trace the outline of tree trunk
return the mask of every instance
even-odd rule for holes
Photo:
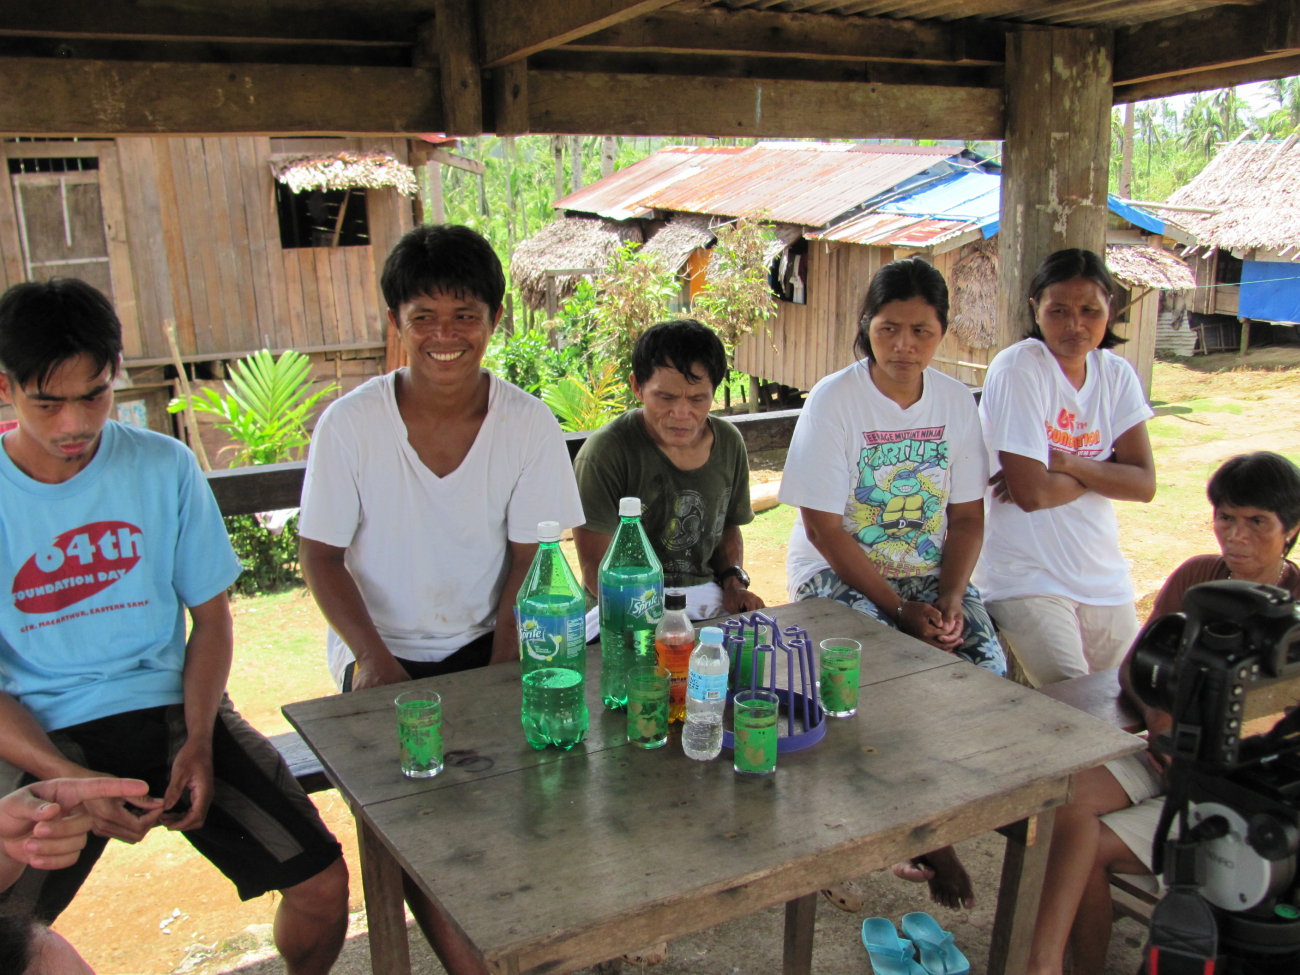
[[[570,140],[571,191],[575,193],[583,188],[583,136],[572,136]]]
[[[564,181],[564,136],[554,135],[552,139],[552,150],[554,165],[554,184],[555,198],[557,202],[565,196]],[[559,216],[558,209],[556,215],[557,220]]]
[[[1121,170],[1119,180],[1119,196],[1124,199],[1129,199],[1133,198],[1132,187],[1133,165],[1134,115],[1134,104],[1130,102],[1125,105],[1123,145],[1122,149]]]
[[[442,225],[446,223],[444,192],[442,174],[442,164],[437,162],[430,162],[427,167],[429,179],[430,195],[429,217],[434,224]]]
[[[617,152],[617,138],[613,136],[605,136],[602,141],[601,167],[602,179],[611,176],[615,171]]]

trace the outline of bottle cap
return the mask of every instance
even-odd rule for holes
[[[721,628],[712,626],[704,627],[700,632],[700,643],[720,645],[723,643],[723,632]]]
[[[539,522],[537,531],[539,543],[544,543],[557,542],[561,539],[562,533],[561,527],[559,523],[555,521],[545,521]]]
[[[664,598],[664,605],[667,610],[684,610],[686,606],[686,595],[684,591],[676,590],[666,590]]]
[[[620,517],[640,517],[642,510],[641,500],[636,497],[625,497],[620,499],[619,506],[619,513]]]

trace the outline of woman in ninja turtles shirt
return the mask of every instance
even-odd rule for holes
[[[868,288],[854,349],[865,357],[820,381],[811,391],[793,435],[779,498],[800,510],[790,538],[787,563],[788,590],[792,601],[821,596],[836,599],[875,619],[1002,675],[1006,661],[979,594],[969,581],[982,544],[987,463],[974,399],[964,384],[928,366],[947,328],[948,290],[941,273],[917,257],[882,266]]]
[[[979,410],[994,474],[987,500],[986,538],[975,578],[1004,641],[1035,687],[1118,666],[1139,630],[1128,566],[1121,552],[1113,500],[1150,502],[1156,490],[1154,462],[1144,421],[1153,415],[1132,365],[1108,350],[1124,341],[1111,330],[1113,282],[1101,258],[1088,250],[1072,249],[1054,252],[1043,262],[1030,285],[1028,307],[1033,323],[1028,337],[998,353],[988,371]]]
[[[964,384],[928,366],[947,328],[948,290],[941,273],[917,257],[887,264],[872,278],[864,303],[854,348],[864,358],[818,382],[810,394],[795,429],[783,475],[779,501],[800,508],[787,549],[787,583],[792,601],[825,596],[1002,676],[1006,660],[979,593],[969,582],[982,545],[987,464],[974,398]],[[972,883],[951,847],[894,866],[898,877],[929,883],[933,900],[952,908],[974,906]],[[859,903],[851,881],[825,892],[835,905],[850,911]]]

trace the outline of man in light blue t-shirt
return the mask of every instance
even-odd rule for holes
[[[284,895],[275,924],[276,944],[293,975],[328,972],[345,937],[348,884],[340,848],[270,743],[237,715],[224,692],[234,646],[226,589],[241,572],[212,493],[189,450],[173,439],[108,420],[121,352],[120,325],[107,298],[82,281],[59,279],[13,286],[0,299],[0,399],[14,408],[19,425],[0,438],[0,576],[11,591],[0,603],[0,759],[26,774],[23,781],[107,775],[143,779],[153,799],[104,798],[86,801],[95,827],[76,865],[53,871],[28,871],[8,897],[49,923],[69,904],[111,837],[134,843],[157,823],[179,831],[235,884],[243,900],[277,889]],[[186,612],[193,624],[186,640]]]

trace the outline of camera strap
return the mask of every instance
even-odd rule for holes
[[[1201,710],[1202,688],[1206,678],[1202,667],[1188,680],[1180,680],[1174,708],[1175,723],[1169,735],[1172,762],[1169,772],[1169,788],[1153,842],[1152,855],[1152,870],[1157,876],[1164,874],[1166,846],[1170,828],[1176,815],[1180,817],[1180,836],[1185,836],[1187,829],[1186,809],[1190,791],[1191,774],[1200,753],[1200,745],[1203,731]],[[1195,883],[1195,878],[1181,879],[1175,875],[1164,878],[1169,886],[1179,883]],[[1185,873],[1185,868],[1173,873]]]

